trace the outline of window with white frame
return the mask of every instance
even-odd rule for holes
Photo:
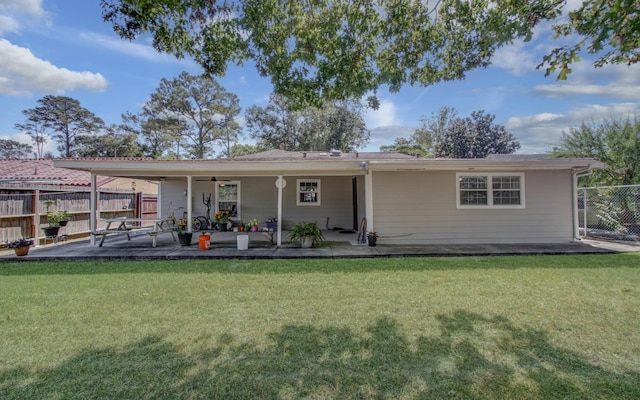
[[[313,205],[320,205],[321,195],[321,187],[319,179],[297,179],[297,202],[296,204],[300,206]]]
[[[457,208],[524,208],[524,174],[520,173],[456,173],[457,189]]]
[[[224,211],[228,211],[230,218],[236,220],[241,218],[240,209],[240,181],[227,181],[229,182],[220,181],[215,183],[215,193],[216,199],[215,208],[215,212]]]

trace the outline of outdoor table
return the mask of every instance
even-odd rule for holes
[[[131,240],[130,233],[132,230],[145,231],[153,238],[152,243],[153,247],[156,247],[157,243],[157,235],[165,233],[170,233],[174,241],[176,241],[172,226],[170,226],[171,218],[135,218],[121,217],[117,218],[105,219],[106,224],[105,229],[93,232],[93,235],[98,236],[102,236],[99,246],[101,248],[105,240],[108,235],[117,234],[126,234],[128,240]],[[113,223],[119,223],[115,229],[111,227]],[[146,225],[143,223],[149,223]]]

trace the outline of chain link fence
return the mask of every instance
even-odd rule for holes
[[[579,188],[578,193],[579,223],[580,235],[589,237],[614,240],[631,241],[640,241],[640,185],[630,185],[628,186],[614,186]]]

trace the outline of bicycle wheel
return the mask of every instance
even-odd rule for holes
[[[201,230],[202,229],[202,225],[200,219],[199,221],[197,217],[192,219],[192,225],[191,227],[193,232],[196,232]]]
[[[193,230],[197,232],[197,231],[204,230],[208,228],[208,221],[206,217],[202,216],[198,216],[193,219]]]

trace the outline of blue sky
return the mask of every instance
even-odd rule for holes
[[[30,143],[25,135],[14,129],[14,123],[25,122],[21,110],[37,107],[37,100],[48,94],[65,95],[78,99],[83,106],[105,120],[107,124],[120,123],[122,113],[129,111],[135,113],[157,87],[162,78],[173,79],[183,70],[197,75],[202,69],[191,60],[177,60],[171,56],[155,52],[147,40],[141,39],[131,43],[116,36],[109,24],[102,21],[99,0],[0,0],[0,138],[9,138]],[[617,65],[594,69],[588,59],[573,66],[574,73],[565,82],[558,82],[552,77],[544,77],[544,71],[534,69],[545,53],[560,44],[551,39],[549,24],[537,28],[533,42],[517,43],[499,50],[490,67],[470,72],[464,81],[446,82],[425,88],[405,86],[399,93],[392,94],[382,87],[378,94],[382,103],[379,110],[368,110],[365,118],[372,140],[364,150],[377,151],[381,145],[392,143],[396,137],[407,137],[419,126],[421,117],[429,116],[443,106],[455,107],[461,116],[468,116],[472,111],[483,110],[496,116],[495,122],[504,125],[521,143],[520,153],[536,153],[548,151],[558,140],[562,132],[585,121],[599,121],[606,118],[633,117],[640,112],[640,66]],[[241,68],[230,66],[225,77],[217,79],[229,91],[239,96],[243,110],[252,105],[265,105],[272,88],[268,79],[260,78],[251,65]],[[568,7],[575,6],[579,0],[569,0]],[[54,144],[49,142],[49,149],[53,151]]]

